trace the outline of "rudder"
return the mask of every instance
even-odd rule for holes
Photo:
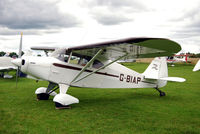
[[[165,57],[158,57],[154,58],[154,59],[144,72],[143,74],[145,77],[145,79],[150,79],[157,80],[157,85],[158,87],[162,87],[166,85],[167,83],[167,81],[165,80],[160,80],[158,79],[168,77],[168,69],[166,59]]]

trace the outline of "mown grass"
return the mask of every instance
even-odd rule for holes
[[[182,64],[184,65],[176,65],[173,67],[169,67],[169,76],[185,77],[187,81],[183,83],[177,83],[169,82],[162,90],[168,94],[164,97],[159,97],[158,92],[153,89],[100,89],[78,88],[70,87],[67,93],[80,99],[80,103],[72,105],[72,109],[56,110],[52,101],[53,97],[46,101],[36,101],[36,97],[34,93],[37,87],[47,86],[48,82],[41,82],[37,83],[33,80],[22,78],[19,80],[17,90],[15,87],[15,78],[11,79],[4,79],[0,78],[0,134],[7,134],[64,134],[105,134],[109,133],[116,134],[131,134],[135,133],[142,134],[156,134],[160,133],[165,134],[172,134],[176,133],[185,134],[196,134],[200,133],[200,72],[192,72],[193,65]],[[149,64],[136,63],[132,64],[124,64],[130,68],[142,73]]]

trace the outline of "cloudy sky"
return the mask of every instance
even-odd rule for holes
[[[200,53],[200,0],[121,0],[0,0],[0,51],[18,51],[20,32],[24,32],[23,41],[23,50],[26,51],[32,46],[49,46],[66,47],[109,40],[131,37],[157,37],[168,38],[177,42],[182,45],[182,52]]]

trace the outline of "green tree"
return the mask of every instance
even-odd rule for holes
[[[15,56],[18,57],[18,55],[14,52],[12,52],[8,55],[11,57]]]
[[[200,53],[199,53],[195,55],[198,56],[196,57],[200,58]]]
[[[2,51],[0,53],[0,57],[5,55],[6,53]]]

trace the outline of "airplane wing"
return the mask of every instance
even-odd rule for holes
[[[40,46],[41,47],[36,46],[35,47],[31,47],[32,50],[38,50],[49,51],[53,51],[58,48],[56,47],[52,47]]]
[[[128,54],[127,55],[127,59],[138,58],[154,57],[167,56],[173,55],[181,50],[181,46],[177,43],[168,39],[158,38],[125,38],[127,39],[123,39],[110,41],[98,43],[85,45],[73,47],[71,47],[67,49],[67,53],[73,52],[73,56],[74,54],[92,57],[93,57],[100,49],[104,51],[96,58],[101,59],[107,59],[114,60],[121,56]]]
[[[11,66],[9,67],[0,67],[0,72],[5,72],[13,70],[16,70],[17,68],[18,67]]]
[[[107,59],[114,60],[121,56],[126,55],[127,53],[126,59],[145,58],[152,57],[169,56],[173,55],[181,50],[181,46],[177,43],[171,40],[162,38],[153,38],[141,37],[139,38],[128,38],[110,41],[85,45],[78,46],[66,48],[66,54],[71,54],[69,53],[73,52],[73,55],[84,56],[92,57],[101,49],[104,51],[100,54],[99,54],[97,58],[100,59]],[[36,50],[53,51],[59,49],[56,47],[31,47],[32,50]]]
[[[5,72],[17,69],[18,68],[11,63],[12,58],[8,57],[0,57],[0,72]]]

